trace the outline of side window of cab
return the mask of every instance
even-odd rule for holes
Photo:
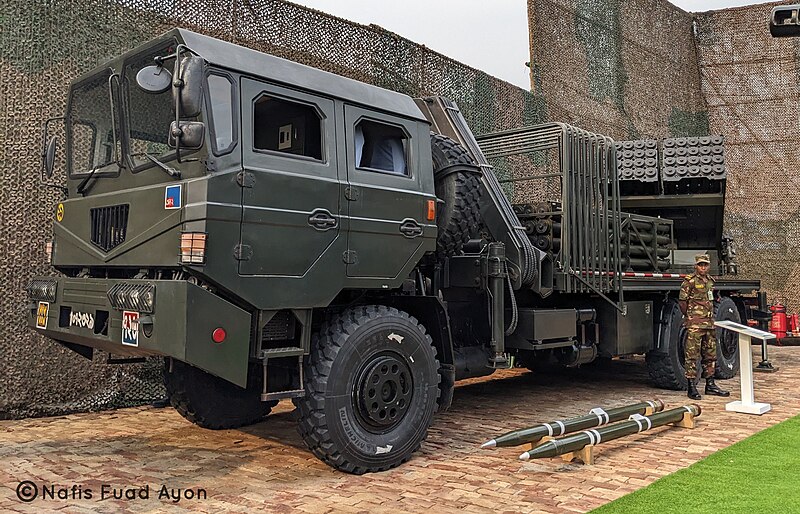
[[[360,169],[410,177],[408,162],[409,137],[402,127],[367,119],[360,119],[354,128],[355,156],[356,167]]]
[[[294,101],[264,93],[254,102],[253,127],[253,147],[256,152],[266,152],[288,156],[303,157],[319,161],[323,160],[322,116],[315,106]]]
[[[209,123],[211,127],[212,143],[212,148],[215,155],[221,155],[231,152],[236,145],[238,137],[235,120],[238,115],[236,92],[230,76],[212,72],[207,77],[207,88],[210,107]]]

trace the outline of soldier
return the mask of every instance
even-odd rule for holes
[[[708,254],[697,254],[695,258],[695,273],[687,276],[682,283],[679,299],[680,308],[686,318],[687,338],[685,352],[685,375],[688,380],[688,397],[696,400],[701,398],[696,386],[697,366],[698,355],[702,355],[703,376],[706,380],[705,394],[728,397],[730,393],[719,388],[714,381],[716,358],[716,343],[713,306],[714,296],[713,292],[714,280],[708,273],[710,262]]]

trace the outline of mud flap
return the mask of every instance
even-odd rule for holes
[[[187,284],[186,299],[186,344],[184,361],[190,364],[245,388],[247,381],[251,327],[251,315],[247,312],[194,284]],[[220,327],[226,334],[222,342],[216,343],[212,337],[213,332]]]

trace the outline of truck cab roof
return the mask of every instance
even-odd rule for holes
[[[321,70],[211,37],[180,28],[176,28],[164,34],[163,38],[176,38],[205,59],[212,65],[268,79],[286,86],[310,90],[323,95],[343,100],[353,104],[363,105],[424,122],[426,119],[414,102],[409,96]]]
[[[101,64],[73,80],[72,85],[80,83],[102,70],[119,65],[147,49],[157,46],[166,41],[175,40],[186,45],[213,66],[250,75],[286,86],[345,101],[351,104],[364,106],[427,123],[428,121],[415,103],[413,99],[407,95],[328,72],[185,29],[174,28],[121,55],[112,61]]]

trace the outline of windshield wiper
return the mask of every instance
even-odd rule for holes
[[[181,172],[167,165],[161,161],[153,155],[147,152],[141,152],[139,153],[135,153],[130,155],[130,157],[144,156],[145,157],[156,165],[171,177],[179,179],[181,178]]]
[[[86,186],[93,177],[97,171],[103,167],[107,166],[108,164],[102,166],[94,167],[84,179],[80,183],[77,188],[77,193],[83,195],[91,188]],[[96,181],[91,183],[93,186]]]

